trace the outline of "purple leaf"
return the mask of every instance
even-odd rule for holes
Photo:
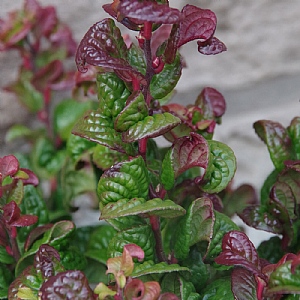
[[[59,273],[55,276],[50,277],[46,282],[44,282],[40,289],[40,294],[41,300],[54,299],[60,300],[66,299],[89,300],[94,300],[94,295],[88,283],[87,279],[84,274],[80,271],[68,271]]]
[[[37,39],[38,40],[42,38],[44,36],[48,38],[54,29],[57,24],[58,21],[55,7],[51,6],[46,6],[48,7],[39,7],[37,14],[37,17],[33,31]]]
[[[119,11],[122,16],[132,19],[138,23],[149,22],[160,24],[173,24],[178,23],[181,19],[181,14],[179,10],[171,8],[167,5],[163,4],[159,4],[155,2],[146,0],[141,2],[137,0],[125,0],[120,3],[119,7]]]
[[[29,234],[26,239],[25,243],[24,244],[24,250],[27,251],[28,251],[31,246],[35,240],[36,240],[53,226],[53,224],[47,224],[45,225],[39,226],[31,230]]]
[[[39,249],[35,255],[34,260],[34,267],[37,272],[37,273],[41,273],[42,275],[43,280],[46,280],[55,275],[55,265],[59,263],[60,259],[60,256],[57,250],[50,246],[46,244],[39,246]]]
[[[260,263],[258,255],[254,246],[245,233],[238,231],[230,231],[224,235],[222,243],[222,252],[215,260],[216,263],[229,266],[235,265],[236,266],[241,266],[252,272],[256,273],[260,273]]]
[[[255,275],[250,271],[246,269],[241,268],[237,268],[232,271],[231,277],[232,285],[232,291],[236,299],[251,300],[255,300],[259,299],[257,296],[257,283],[255,277]]]
[[[28,178],[26,179],[22,179],[23,185],[30,185],[37,186],[39,184],[39,180],[37,176],[30,170],[25,168],[20,168],[20,170],[21,170],[27,174],[28,176]]]
[[[208,55],[215,55],[223,52],[227,50],[227,48],[225,45],[225,44],[215,37],[213,37],[208,41],[203,42],[201,41],[197,41],[198,46],[198,50],[201,54]]]
[[[0,158],[0,182],[6,177],[15,175],[19,169],[19,163],[16,157],[12,155],[7,155],[9,156],[5,156],[2,158]]]
[[[192,5],[186,5],[182,11],[183,15],[183,19],[180,23],[180,29],[179,27],[180,34],[180,38],[178,43],[178,47],[179,47],[188,42],[196,39],[200,39],[203,42],[211,39],[215,31],[216,27],[217,20],[215,14],[211,11],[206,9],[202,9]]]
[[[173,167],[176,178],[182,173],[187,170],[193,167],[200,167],[206,169],[207,167],[209,156],[209,150],[207,142],[201,135],[192,132],[189,137],[183,137],[176,140],[175,141],[172,147],[172,155]]]

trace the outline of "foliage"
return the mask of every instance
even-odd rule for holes
[[[3,156],[0,162],[0,297],[12,299],[172,299],[296,299],[300,292],[299,273],[300,181],[300,117],[295,117],[287,128],[273,121],[261,120],[254,124],[255,131],[268,148],[275,169],[265,181],[259,200],[253,187],[244,185],[232,190],[231,184],[236,168],[235,156],[230,147],[213,139],[214,130],[226,109],[225,99],[220,92],[210,87],[204,88],[193,104],[185,106],[170,102],[175,87],[181,75],[182,63],[180,48],[190,41],[197,40],[199,54],[214,55],[226,50],[225,45],[214,36],[217,19],[212,11],[187,4],[181,11],[170,7],[167,0],[148,1],[128,0],[116,0],[102,7],[111,17],[98,22],[89,29],[78,46],[75,59],[79,73],[64,71],[63,61],[74,55],[76,46],[68,27],[60,22],[53,7],[42,7],[34,0],[26,0],[22,10],[12,13],[6,21],[2,20],[0,35],[0,50],[17,49],[22,57],[22,63],[17,81],[6,88],[16,94],[20,100],[43,124],[42,129],[33,129],[17,124],[7,132],[7,141],[25,136],[31,144],[30,153]],[[77,228],[71,220],[74,199],[83,193],[98,201],[102,221],[99,225]],[[276,237],[264,242],[256,249],[247,236],[229,217],[237,213],[246,224],[258,229],[276,233]],[[114,20],[137,33],[137,45],[124,39]],[[58,89],[73,90],[73,96],[56,104],[51,101],[52,92]],[[39,183],[48,183],[51,192],[47,195]],[[167,147],[159,146],[156,137],[164,137]],[[96,93],[98,101],[91,100]]]

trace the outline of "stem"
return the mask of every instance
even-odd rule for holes
[[[149,139],[146,138],[142,138],[144,139],[139,140],[138,145],[139,143],[139,153],[143,158],[145,161],[146,159],[147,144],[147,140]]]
[[[163,249],[162,238],[160,228],[160,221],[159,217],[155,216],[150,216],[150,222],[156,243],[155,248],[157,257],[160,262],[167,262],[167,260]]]

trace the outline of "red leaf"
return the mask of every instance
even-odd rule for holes
[[[2,157],[4,158],[0,158],[0,183],[2,178],[2,181],[4,178],[8,176],[12,176],[18,172],[19,168],[19,163],[16,157],[12,155],[10,155],[6,156]]]
[[[236,266],[241,266],[254,273],[259,274],[261,273],[260,268],[260,263],[258,255],[254,246],[245,233],[238,231],[230,231],[224,235],[222,242],[222,252],[215,260],[216,263],[229,266],[235,265]]]
[[[211,11],[206,9],[202,9],[192,5],[186,5],[182,11],[183,15],[183,19],[180,23],[180,39],[178,44],[178,48],[179,47],[188,42],[196,39],[200,39],[203,42],[211,39],[215,31],[216,27],[217,20],[215,14]]]
[[[34,215],[22,215],[15,221],[10,223],[11,226],[17,227],[21,227],[30,226],[34,224],[38,221],[38,217]]]
[[[204,137],[196,133],[191,132],[189,137],[182,137],[176,140],[175,141],[172,147],[172,156],[174,172],[176,178],[182,173],[187,170],[193,167],[201,167],[205,169],[207,168],[208,161],[209,155],[209,150],[207,142]]]
[[[29,251],[28,250],[35,240],[43,234],[54,225],[52,224],[45,224],[47,225],[39,226],[30,231],[29,235],[28,235],[26,240],[24,244],[24,250],[27,251]]]
[[[39,184],[39,180],[38,178],[31,170],[23,168],[21,168],[19,169],[26,173],[29,177],[28,179],[22,179],[24,185],[30,185],[37,186]]]
[[[20,213],[21,213],[20,209],[16,203],[15,201],[12,201],[2,207],[3,211],[3,218],[7,224],[12,225],[10,224],[16,221],[20,218]]]
[[[141,2],[137,0],[126,0],[121,2],[118,8],[120,13],[125,17],[132,19],[137,22],[143,23],[147,21],[149,22],[161,24],[173,24],[178,23],[181,19],[181,14],[179,10],[171,8],[167,5],[163,4],[159,4],[155,2],[151,1],[145,1]]]
[[[143,261],[144,257],[144,253],[143,249],[139,246],[135,244],[126,244],[124,247],[129,253],[132,258],[137,258],[139,262],[140,261]]]
[[[197,41],[198,46],[198,50],[201,54],[208,55],[215,55],[223,52],[227,50],[227,48],[225,45],[225,44],[215,37],[212,37],[209,41],[205,42],[199,41]]]
[[[145,289],[144,283],[141,280],[133,278],[128,284],[127,283],[124,292],[125,298],[128,299],[141,299],[144,297]]]
[[[37,39],[38,40],[42,38],[44,36],[49,37],[52,32],[57,24],[58,21],[55,7],[51,6],[46,6],[48,7],[41,7],[38,11],[36,20],[34,28],[34,32]]]

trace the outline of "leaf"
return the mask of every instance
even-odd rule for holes
[[[2,270],[1,268],[2,264],[13,264],[15,261],[13,257],[7,253],[6,249],[4,248],[6,247],[0,246],[0,273]],[[1,283],[0,286],[1,288]]]
[[[118,232],[110,241],[108,249],[108,253],[109,257],[114,257],[121,256],[123,251],[123,247],[127,244],[135,244],[141,247],[145,254],[145,261],[152,260],[153,262],[155,255],[155,241],[151,227],[148,225],[143,225],[131,228]]]
[[[200,41],[197,41],[198,47],[198,52],[205,55],[215,55],[223,52],[227,50],[227,48],[225,45],[225,44],[215,37],[213,37],[209,40],[204,42]]]
[[[0,159],[0,172],[1,178],[0,176],[1,183],[4,178],[8,176],[12,176],[16,174],[18,172],[19,168],[19,163],[17,159],[14,155],[9,155],[1,158]]]
[[[164,200],[156,198],[146,201],[140,198],[135,198],[125,201],[122,199],[116,203],[108,204],[101,210],[101,219],[112,219],[120,217],[128,216],[133,215],[144,215],[149,216],[154,215],[166,218],[174,218],[185,214],[185,210],[180,206],[176,204],[170,200]],[[118,202],[122,202],[121,206]]]
[[[129,156],[127,155],[111,149],[102,145],[98,144],[93,150],[93,163],[95,163],[100,169],[105,170],[106,170],[113,166],[113,165],[118,163],[129,159]]]
[[[128,130],[134,125],[140,121],[143,121],[148,115],[148,108],[145,102],[143,94],[139,91],[132,93],[128,98],[127,101],[125,108],[119,113],[115,120],[114,127],[116,131],[123,132]]]
[[[177,23],[181,20],[181,15],[179,10],[171,8],[167,5],[160,4],[147,0],[142,3],[136,0],[126,0],[121,2],[117,10],[125,17],[133,19],[135,22],[139,23],[150,22],[160,24],[160,23],[165,24],[172,24]]]
[[[237,299],[252,300],[256,300],[257,298],[257,283],[254,276],[252,272],[246,269],[241,268],[237,268],[235,269],[234,269],[231,276],[232,276],[232,291],[236,298]]]
[[[219,300],[221,299],[234,300],[234,298],[233,294],[231,290],[231,282],[230,278],[221,278],[216,280],[211,283],[204,289],[202,293],[203,299],[208,300]]]
[[[162,274],[174,272],[189,272],[189,270],[187,267],[181,266],[177,264],[168,264],[164,262],[156,263],[156,264],[152,261],[146,261],[138,265],[137,263],[135,266],[133,272],[131,276],[134,278],[152,274]]]
[[[228,232],[235,230],[239,231],[239,228],[230,218],[223,214],[216,211],[214,211],[215,217],[215,219],[213,231],[213,235],[208,248],[206,256],[209,259],[213,259],[219,255],[222,250],[222,242],[224,235]]]
[[[137,123],[130,127],[128,131],[122,133],[122,138],[124,142],[130,143],[143,138],[153,138],[162,135],[179,124],[182,121],[178,118],[169,113],[166,112],[161,114],[155,114],[152,116],[148,116],[141,121],[137,122]]]
[[[209,161],[209,166],[206,170],[205,175],[202,182],[207,182],[203,185],[201,185],[201,189],[205,192],[210,193],[217,193],[225,189],[233,177],[235,173],[236,169],[236,159],[234,153],[231,148],[224,144],[220,142],[216,141],[208,141],[208,143],[211,155]]]
[[[114,128],[110,118],[102,114],[101,110],[96,111],[92,111],[85,114],[84,117],[79,120],[73,129],[72,133],[79,136],[100,144],[122,153],[126,153],[133,156],[135,152],[131,144],[124,143],[121,137],[121,133],[116,132]]]
[[[49,278],[46,282],[44,282],[40,289],[40,294],[41,300],[50,299],[50,298],[59,300],[60,299],[66,299],[66,293],[69,299],[88,300],[94,300],[94,295],[84,274],[80,271],[66,271],[58,274]]]
[[[27,127],[27,126],[19,124],[16,124],[11,127],[10,127],[5,136],[5,141],[9,143],[19,138],[30,138],[33,133],[32,130]]]
[[[165,189],[168,190],[172,189],[174,185],[175,181],[175,176],[173,167],[172,162],[172,149],[170,149],[166,154],[162,163],[162,169],[160,177],[162,184],[163,184]]]
[[[130,94],[130,91],[126,88],[125,83],[114,73],[108,72],[98,74],[96,79],[99,104],[99,107],[102,114],[107,117],[111,117],[113,121],[116,116],[118,116],[125,106],[126,101]]]
[[[124,198],[129,199],[136,198],[134,197],[147,199],[148,195],[148,189],[149,181],[147,169],[144,162],[143,157],[139,156],[127,161],[121,162],[108,170],[104,172],[98,183],[97,192],[101,205],[104,206],[111,202],[116,202],[119,200]]]
[[[186,259],[189,252],[190,247],[201,241],[205,240],[210,242],[213,232],[214,220],[214,216],[213,207],[211,201],[207,198],[199,198],[192,202],[188,210],[187,211],[186,216],[181,219],[178,224],[174,248],[176,258],[181,259]]]
[[[292,146],[295,158],[295,159],[300,160],[300,117],[294,117],[289,126],[287,127],[287,131],[292,142]]]
[[[270,154],[271,159],[276,169],[281,170],[284,166],[284,161],[291,158],[291,140],[288,134],[286,129],[280,124],[276,122],[266,120],[262,120],[254,123],[254,128],[256,133],[260,138],[267,146]]]
[[[224,235],[222,243],[222,251],[219,256],[215,258],[215,262],[219,264],[230,266],[240,266],[245,268],[252,273],[256,274],[260,272],[260,264],[258,255],[254,246],[245,233],[238,231],[230,231]]]
[[[128,50],[128,55],[127,59],[128,63],[136,69],[142,74],[145,75],[146,71],[146,63],[144,54],[142,49],[135,44],[133,43],[132,42]]]
[[[182,66],[181,61],[181,57],[179,53],[176,54],[174,61],[170,64],[165,64],[164,68],[163,69],[160,73],[154,75],[151,81],[150,86],[150,92],[153,99],[158,100],[163,99],[172,92],[181,76]]]
[[[205,41],[210,39],[213,35],[215,31],[216,27],[217,20],[215,14],[211,11],[206,9],[202,9],[192,5],[187,4],[182,10],[183,18],[180,23],[180,38],[178,43],[178,47],[180,47],[184,44],[188,42],[196,39],[200,39],[201,41]]]
[[[67,140],[71,132],[73,127],[78,119],[82,116],[85,111],[90,108],[90,102],[80,103],[73,99],[65,99],[55,107],[53,124],[55,133],[59,135],[62,140]]]

